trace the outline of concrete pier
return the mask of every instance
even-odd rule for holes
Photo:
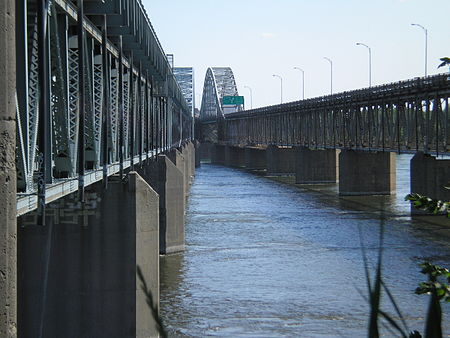
[[[336,182],[338,178],[339,166],[339,150],[332,149],[320,150],[314,150],[304,147],[295,147],[295,176],[297,184],[337,183]]]
[[[0,193],[1,198],[0,205],[0,272],[1,276],[0,283],[0,337],[17,337],[17,303],[16,291],[17,284],[16,251],[17,247],[16,212],[16,169],[15,165],[16,131],[16,102],[15,98],[16,88],[16,56],[15,33],[15,0],[1,0],[0,5],[0,92]]]
[[[168,157],[164,155],[159,155],[157,159],[152,161],[146,166],[138,171],[141,175],[152,187],[159,195],[160,243],[160,254],[166,254],[183,251],[185,246],[184,223],[185,206],[184,173],[178,169]]]
[[[430,155],[422,153],[424,152],[419,152],[411,159],[410,166],[410,183],[411,181],[410,188],[412,193],[418,193],[434,199],[438,199],[446,201],[450,201],[450,190],[444,188],[450,181],[450,159],[437,159]]]
[[[267,160],[267,175],[293,175],[295,172],[295,153],[294,148],[290,147],[279,147],[271,145],[267,148],[266,152]]]
[[[228,166],[232,167],[243,168],[245,165],[245,149],[240,147],[230,146],[226,146],[225,149],[225,165]]]
[[[396,183],[396,162],[395,153],[385,152],[367,152],[348,150],[341,150],[339,157],[339,195],[386,195],[395,193]]]
[[[216,164],[225,165],[225,149],[226,145],[214,144],[212,149],[211,156],[211,163]]]
[[[214,152],[215,144],[214,144],[210,142],[203,142],[199,144],[198,149],[198,151],[199,163],[202,159],[204,161],[208,161],[212,162],[214,154]]]
[[[267,159],[266,150],[261,148],[251,147],[246,147],[245,150],[245,166],[247,170],[263,170],[267,169]]]
[[[20,217],[18,257],[19,277],[18,299],[19,303],[19,337],[152,337],[157,336],[152,315],[136,273],[138,265],[152,294],[154,307],[159,307],[159,245],[158,194],[136,173],[130,173],[125,181],[111,179],[107,191],[100,182],[86,188],[86,203],[82,207],[74,193],[49,205],[47,211],[46,226],[36,226],[36,215],[31,214]]]
[[[190,141],[192,142],[187,143],[186,148],[188,149],[189,171],[189,184],[191,184],[194,176],[195,176],[196,160],[195,153],[196,151],[194,142]]]
[[[180,152],[178,149],[173,149],[169,152],[168,152],[167,156],[177,168],[183,175],[183,185],[184,189],[183,194],[186,195],[188,191],[189,187],[190,176],[189,169],[189,157],[188,150],[183,147],[182,147]]]
[[[195,168],[199,168],[201,165],[201,161],[200,146],[201,146],[199,142],[198,141],[194,141],[193,145],[194,147]]]

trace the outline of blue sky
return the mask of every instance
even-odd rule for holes
[[[305,70],[305,97],[309,98],[330,94],[330,65],[323,57],[329,57],[333,62],[333,92],[340,92],[368,86],[368,49],[355,44],[361,41],[372,48],[372,85],[388,83],[424,75],[424,32],[418,27],[412,27],[411,23],[419,23],[428,29],[428,75],[449,70],[444,68],[437,69],[440,57],[450,56],[450,0],[230,0],[225,1],[209,0],[142,0],[161,43],[166,53],[174,54],[175,66],[194,66],[196,79],[196,101],[200,99],[206,68],[216,66],[228,66],[232,68],[237,82],[239,93],[246,97],[246,107],[250,105],[249,90],[243,86],[251,86],[253,94],[253,108],[280,103],[280,80],[271,76],[278,73],[283,79],[283,102],[295,101],[301,98],[301,73],[292,67],[299,67]]]

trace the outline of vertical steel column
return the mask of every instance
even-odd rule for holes
[[[38,140],[39,150],[38,161],[39,165],[38,172],[38,209],[39,215],[38,224],[45,225],[45,202],[46,184],[49,179],[50,173],[47,172],[47,165],[46,161],[49,154],[49,135],[50,131],[49,126],[49,113],[50,109],[49,94],[49,68],[48,37],[48,1],[44,0],[39,0],[38,3],[38,59],[40,72],[38,77],[39,85],[39,119]]]
[[[108,172],[109,154],[108,133],[109,135],[110,110],[109,75],[108,49],[107,48],[107,20],[106,15],[104,15],[102,25],[102,60],[103,82],[103,97],[102,130],[102,149],[103,155],[102,159],[103,173],[103,183],[105,188],[107,188],[108,182]]]
[[[314,124],[314,131],[315,145],[316,149],[318,148],[319,140],[319,115],[320,114],[316,113],[312,116],[314,116],[313,120]]]
[[[129,131],[130,139],[128,144],[130,151],[130,163],[131,171],[134,171],[134,158],[135,150],[134,152],[135,130],[135,92],[135,88],[133,66],[133,54],[131,53],[129,58],[130,62],[130,76],[129,74],[130,82],[130,93],[129,98],[130,104],[129,117]]]
[[[424,154],[429,152],[429,145],[430,127],[430,114],[429,107],[430,103],[428,95],[428,93],[426,93],[426,101],[425,99],[426,105],[426,112],[425,110],[426,115],[425,132]]]
[[[445,115],[444,134],[444,141],[445,139],[444,146],[444,152],[447,152],[447,145],[449,144],[448,139],[448,133],[449,113],[449,104],[448,97],[446,97],[445,100]]]
[[[332,143],[334,149],[336,149],[336,145],[335,130],[335,116],[333,111],[331,107],[331,105],[325,105],[324,109],[328,110],[327,111],[327,114],[330,116],[331,130],[332,135],[330,135],[331,137],[330,143]]]
[[[138,135],[138,141],[139,161],[139,165],[142,165],[143,142],[143,125],[144,127],[143,120],[143,109],[142,105],[143,101],[142,94],[142,64],[143,63],[139,62],[138,83],[138,96],[137,94],[138,100],[137,98],[138,104],[138,116],[136,120],[137,121]]]
[[[150,148],[153,152],[155,149],[154,132],[155,124],[155,120],[154,116],[155,112],[154,101],[154,86],[153,75],[149,78],[151,79],[150,88]]]
[[[353,106],[354,111],[355,115],[355,139],[354,146],[356,150],[358,147],[358,135],[359,119],[359,115],[361,111],[361,110],[359,106],[355,104],[355,106]],[[354,108],[357,107],[359,108]]]
[[[326,131],[327,123],[327,118],[326,109],[322,109],[323,119],[323,131],[322,129],[323,136],[322,140],[324,149],[325,147],[326,149],[328,145],[327,134],[327,129]]]
[[[372,108],[372,104],[369,104],[368,109],[368,142],[368,149],[370,152],[371,146],[371,122]]]
[[[436,147],[435,152],[436,150],[436,156],[440,155],[439,154],[439,121],[440,119],[438,118],[440,109],[438,109],[440,104],[440,100],[437,92],[436,91],[433,107],[435,118],[435,139]]]
[[[124,171],[124,109],[123,86],[123,46],[122,37],[120,34],[119,39],[119,73],[118,106],[119,112],[118,110],[119,138],[119,170],[120,178],[123,179]]]
[[[146,160],[148,161],[149,157],[150,145],[150,118],[149,120],[150,111],[149,84],[149,80],[148,71],[147,69],[145,81],[146,79],[145,86],[145,97],[144,95],[145,103],[145,146]]]
[[[168,146],[168,121],[169,103],[167,97],[164,97],[163,100],[163,150],[166,151]],[[166,94],[167,96],[167,91]]]
[[[160,153],[163,147],[162,140],[162,124],[163,118],[162,120],[163,111],[162,113],[163,108],[163,104],[162,100],[163,100],[161,96],[159,96],[158,99],[158,113],[157,120],[158,118],[157,129],[157,143],[158,153]]]
[[[160,151],[159,149],[161,144],[160,143],[160,119],[161,103],[161,99],[158,95],[156,98],[156,103],[155,117],[155,129],[154,127],[155,133],[155,143],[156,155],[158,155]]]
[[[27,1],[12,1],[16,6],[15,38],[16,48],[15,62],[16,70],[15,74],[16,78],[16,86],[18,121],[18,128],[17,132],[19,141],[16,158],[17,158],[17,184],[19,191],[26,191],[30,189],[29,170],[29,146],[28,144],[30,139],[29,134],[30,132],[28,127],[29,119],[28,107],[29,101],[28,97],[29,93],[28,86],[29,77],[28,60],[28,41],[32,38],[28,36],[27,29],[28,20],[27,13]],[[7,33],[10,34],[9,30]]]
[[[85,199],[84,192],[85,159],[85,80],[84,57],[85,52],[84,49],[84,29],[83,25],[84,19],[83,0],[77,0],[78,12],[77,30],[78,42],[78,82],[79,98],[78,107],[79,117],[78,140],[78,163],[79,199],[83,204]]]
[[[400,118],[401,108],[400,110],[401,105],[400,104],[400,100],[397,100],[397,148],[398,154],[400,154],[401,148],[400,131]]]
[[[418,101],[418,97],[416,96],[414,104],[415,118],[415,130],[416,148],[416,152],[419,151],[419,137],[418,132],[419,134],[418,112],[418,107],[417,103]]]

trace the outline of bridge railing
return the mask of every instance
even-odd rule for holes
[[[222,128],[226,131],[222,141],[234,145],[261,145],[304,146],[316,148],[337,148],[407,152],[425,151],[425,153],[450,154],[450,118],[449,114],[450,74],[438,75],[415,79],[327,96],[256,109],[226,115]]]
[[[81,1],[57,0],[53,1],[17,1],[17,108],[18,132],[17,162],[18,174],[18,204],[23,206],[22,212],[26,212],[64,195],[78,190],[82,201],[84,186],[117,173],[123,175],[124,171],[152,156],[191,139],[193,117],[151,24],[139,0],[122,1],[118,0],[104,1],[99,0]]]

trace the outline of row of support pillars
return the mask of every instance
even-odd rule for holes
[[[33,213],[18,217],[18,337],[158,337],[156,323],[148,302],[148,296],[143,285],[151,292],[153,308],[159,310],[159,256],[184,250],[184,225],[186,200],[190,184],[195,173],[195,144],[191,142],[177,149],[144,162],[141,166],[135,164],[135,171],[127,174],[122,181],[119,176],[111,177],[106,190],[101,181],[86,187],[86,204],[80,205],[76,193],[62,198],[47,206],[46,226],[36,226],[37,214]],[[143,280],[137,275],[137,268],[142,272]]]
[[[284,147],[270,146],[266,148],[250,147],[241,147],[213,144],[201,144],[200,153],[205,158],[209,157],[212,163],[253,170],[263,171],[267,176],[280,175],[295,175],[295,184],[316,184],[339,183],[339,194],[343,196],[350,195],[387,195],[395,193],[396,187],[396,154],[391,152],[377,152],[331,149],[312,150],[306,147]],[[417,153],[411,161],[411,192],[415,192],[439,199],[450,200],[450,190],[444,188],[448,183],[450,175],[450,160],[438,160],[432,156],[421,153]]]

